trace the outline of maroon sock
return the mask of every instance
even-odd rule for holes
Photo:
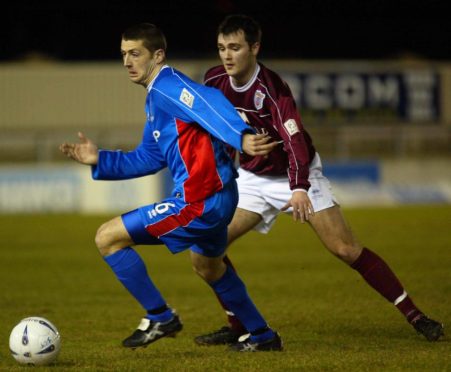
[[[247,333],[246,329],[244,326],[237,318],[227,307],[216,293],[216,296],[222,307],[225,311],[227,315],[229,324],[232,329],[240,333]],[[223,259],[224,263],[235,271],[236,271],[231,261],[230,260],[226,254]]]
[[[422,314],[420,310],[416,307],[405,291],[397,277],[383,259],[369,249],[364,248],[361,254],[353,264],[351,264],[351,267],[360,273],[367,283],[389,301],[395,305],[398,309],[406,318],[410,322],[414,321],[418,316]]]

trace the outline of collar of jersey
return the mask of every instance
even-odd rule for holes
[[[240,87],[235,86],[233,83],[232,77],[231,76],[229,77],[230,81],[230,84],[233,90],[234,90],[237,92],[243,92],[249,89],[250,87],[255,81],[259,72],[260,72],[260,67],[258,63],[257,62],[255,70],[250,80],[244,85]]]
[[[149,93],[152,88],[155,81],[160,74],[165,68],[169,68],[169,66],[167,65],[163,65],[159,72],[158,73],[152,80],[147,87],[147,90]]]

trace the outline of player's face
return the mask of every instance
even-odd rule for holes
[[[227,73],[234,81],[238,85],[243,85],[248,82],[254,73],[257,60],[257,56],[260,45],[258,42],[251,46],[246,42],[244,32],[240,30],[237,32],[226,35],[222,34],[218,34],[218,49],[220,57]]]
[[[148,49],[143,46],[143,42],[140,40],[122,40],[121,45],[121,52],[125,68],[127,69],[130,80],[145,87],[148,85],[155,74],[155,68],[156,62],[153,54]]]

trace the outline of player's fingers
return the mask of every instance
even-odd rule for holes
[[[275,147],[276,145],[277,147],[277,142],[273,142],[275,141],[268,143],[263,143],[256,145],[256,148],[261,149],[271,149]]]
[[[273,151],[273,150],[278,144],[279,143],[274,141],[267,145],[267,147],[264,154],[262,155],[266,158],[267,158],[269,153]]]
[[[310,201],[304,207],[303,211],[304,211],[305,220],[307,221],[311,219],[310,218],[312,215],[313,217],[315,213],[313,207],[313,206]]]
[[[60,149],[66,156],[75,160],[78,160],[79,156],[78,155],[78,150],[76,150],[80,147],[73,144],[63,143],[60,147]]]
[[[273,149],[277,144],[276,142],[272,142],[268,144],[264,144],[257,146],[255,152],[259,155],[265,155],[272,151]]]
[[[257,134],[249,137],[249,141],[252,147],[258,146],[262,144],[265,144],[268,140],[269,136],[265,134]]]
[[[83,143],[87,143],[89,141],[82,132],[78,132],[78,136],[81,142]]]
[[[62,143],[64,144],[61,144],[59,148],[61,152],[65,153],[65,154],[70,151],[71,147],[71,144],[66,143]]]
[[[303,223],[309,220],[310,214],[309,215],[309,210],[310,209],[306,208],[302,211],[301,216],[302,216],[301,220]]]
[[[272,137],[268,135],[258,135],[262,137],[256,137],[254,140],[255,144],[262,145],[267,143],[272,140]]]
[[[291,205],[290,203],[286,203],[281,209],[281,211],[284,211],[288,209]]]
[[[267,134],[263,133],[257,133],[259,134],[255,134],[253,137],[254,140],[260,140],[265,138],[266,137],[270,137]]]
[[[303,223],[307,222],[310,218],[311,214],[312,216],[313,209],[309,203],[304,203],[306,204],[300,204],[294,207],[293,208],[293,217],[296,217],[295,220],[300,220],[302,224]]]
[[[301,220],[301,223],[303,223],[303,215],[300,209],[296,208],[293,208],[293,220],[296,221]]]
[[[309,202],[308,209],[309,216],[314,216],[315,214],[315,212],[312,204],[310,203]]]

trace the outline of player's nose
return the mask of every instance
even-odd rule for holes
[[[130,59],[130,57],[126,55],[124,55],[123,60],[123,64],[125,67],[130,66],[131,66]]]

